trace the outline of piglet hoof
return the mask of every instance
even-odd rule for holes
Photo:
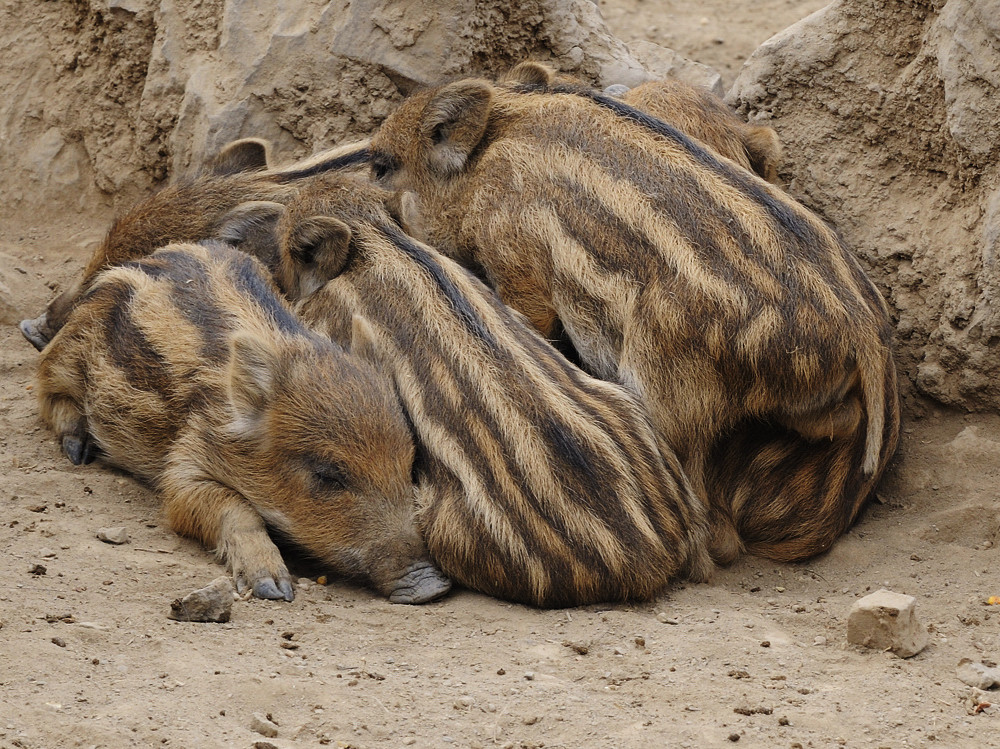
[[[446,594],[451,588],[452,582],[428,562],[419,562],[410,566],[402,577],[393,584],[388,600],[393,603],[420,604],[434,600]]]
[[[90,438],[86,435],[82,438],[72,435],[65,435],[62,440],[63,451],[69,459],[74,465],[88,464],[92,462],[100,451]]]
[[[46,314],[44,313],[36,319],[27,319],[20,322],[19,329],[27,340],[40,352],[47,345],[48,341],[41,331],[46,322]]]
[[[291,582],[287,574],[277,576],[278,580],[265,572],[259,572],[252,581],[241,575],[236,577],[237,592],[242,596],[246,594],[249,589],[254,597],[263,599],[292,601],[294,597],[294,592]]]

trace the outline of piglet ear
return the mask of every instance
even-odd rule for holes
[[[281,259],[284,287],[296,298],[303,298],[309,295],[342,272],[348,261],[352,232],[348,225],[336,218],[328,216],[312,216],[297,223],[286,236],[281,252]]]
[[[432,171],[442,177],[454,176],[464,168],[469,156],[482,139],[485,133],[492,102],[493,88],[487,81],[473,79],[460,81],[442,87],[425,107],[421,126],[424,133],[431,141],[428,163]]]
[[[280,361],[273,342],[252,335],[238,334],[231,340],[231,355],[229,373],[229,395],[236,417],[234,429],[248,436],[260,431],[262,418],[273,396]]]
[[[352,315],[350,350],[351,354],[357,356],[371,364],[378,366],[379,362],[375,332],[368,321],[359,315]]]
[[[508,71],[502,78],[503,82],[535,85],[547,87],[553,83],[555,78],[555,71],[547,65],[536,61],[525,61],[518,64]]]
[[[743,140],[753,171],[766,180],[780,186],[780,179],[778,172],[782,159],[782,144],[775,130],[767,126],[751,126],[745,131]]]
[[[218,176],[227,176],[246,172],[261,171],[267,168],[271,160],[270,155],[271,146],[268,141],[257,138],[246,138],[230,142],[208,163],[207,173]]]
[[[263,240],[267,240],[276,245],[275,230],[276,223],[286,210],[284,205],[270,201],[247,201],[236,206],[221,217],[212,232],[213,237],[237,247],[245,245],[257,245]]]

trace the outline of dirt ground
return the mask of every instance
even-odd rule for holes
[[[1000,707],[955,677],[959,660],[998,661],[1000,609],[985,602],[1000,591],[1000,416],[956,414],[927,403],[906,418],[900,455],[869,511],[830,553],[804,564],[782,566],[746,557],[705,584],[675,586],[656,602],[541,612],[462,590],[426,607],[394,606],[366,589],[301,580],[294,603],[240,601],[227,625],[179,623],[166,619],[170,602],[222,574],[209,553],[165,528],[154,495],[125,475],[103,466],[72,467],[40,420],[31,386],[37,355],[12,324],[0,329],[0,573],[7,582],[0,591],[0,749],[67,747],[250,747],[254,746],[419,747],[708,747],[712,746],[807,747],[1000,746]],[[613,30],[624,39],[650,38],[717,68],[730,84],[742,60],[767,37],[824,4],[819,0],[770,0],[742,3],[619,0],[600,4]],[[110,221],[108,206],[96,204],[81,212],[53,204],[0,221],[0,270],[20,311],[33,315],[78,274]],[[857,598],[883,587],[917,597],[917,614],[930,630],[930,646],[910,660],[846,644],[846,616]],[[124,525],[132,541],[119,547],[97,540],[98,528]],[[271,717],[279,734],[268,739],[252,729],[255,714]]]

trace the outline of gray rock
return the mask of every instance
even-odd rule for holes
[[[725,92],[720,74],[710,67],[684,57],[673,50],[645,40],[629,42],[628,49],[648,72],[658,78],[674,78],[690,85],[705,88],[722,98]]]
[[[848,618],[847,637],[849,643],[885,651],[890,650],[901,657],[910,657],[920,652],[928,644],[928,634],[926,628],[916,617],[914,597],[882,589],[856,601],[852,607]]]
[[[129,543],[130,538],[126,528],[122,526],[116,527],[107,527],[99,529],[96,534],[99,539],[107,543],[118,545]]]
[[[726,99],[744,114],[775,127],[784,145],[783,176],[793,194],[833,223],[886,297],[898,322],[896,352],[902,387],[967,410],[996,410],[1000,405],[1000,358],[995,354],[1000,331],[1000,276],[997,272],[998,200],[995,191],[1000,178],[1000,140],[995,138],[1000,116],[1000,23],[995,0],[951,0],[918,4],[907,0],[839,0],[764,42],[746,63]]]
[[[975,662],[970,659],[964,658],[958,663],[957,672],[958,678],[966,684],[981,690],[989,690],[1000,686],[1000,668],[990,667],[980,662]]]
[[[206,587],[192,592],[182,599],[175,599],[171,604],[171,609],[168,617],[176,621],[199,622],[213,622],[224,623],[230,620],[232,607],[235,596],[235,590],[231,579],[225,575],[216,579]]]
[[[995,52],[1000,46],[1000,17],[994,0],[948,0],[931,30],[937,37],[938,70],[944,89],[948,128],[955,140],[964,148],[976,156],[984,159],[994,157],[1000,145],[995,136],[996,127],[1000,119],[1000,100],[984,98],[984,93],[1000,89],[1000,56]]]

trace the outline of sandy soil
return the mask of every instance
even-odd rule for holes
[[[206,584],[222,572],[207,551],[164,528],[155,496],[122,473],[100,466],[72,467],[39,419],[31,385],[37,354],[10,324],[0,331],[0,572],[7,583],[0,592],[0,748],[171,746],[196,747],[311,746],[615,747],[707,746],[808,747],[998,746],[999,708],[955,677],[960,658],[988,661],[1000,652],[1000,608],[986,605],[988,596],[1000,595],[998,537],[1000,530],[1000,417],[956,414],[925,403],[907,418],[900,455],[868,513],[830,553],[805,564],[781,566],[746,557],[705,585],[679,585],[651,604],[537,611],[462,591],[423,608],[392,605],[365,589],[302,580],[293,603],[238,601],[227,625],[177,623],[166,618],[171,600]],[[731,82],[741,60],[771,34],[823,4],[816,0],[773,0],[749,4],[704,0],[693,13],[688,3],[617,0],[601,4],[613,29],[626,40],[646,35],[716,68]],[[33,314],[77,275],[111,218],[106,205],[95,205],[79,214],[42,206],[32,217],[0,222],[0,271],[20,311]],[[918,616],[931,628],[931,644],[908,660],[846,645],[846,618],[855,599],[882,587],[916,596]],[[96,531],[105,526],[126,526],[132,542],[118,547],[97,540]],[[269,715],[278,726],[278,737],[267,738],[251,729],[254,714]]]

